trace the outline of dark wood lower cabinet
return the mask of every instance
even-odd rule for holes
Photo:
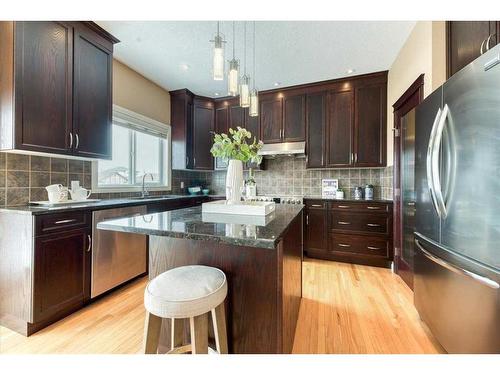
[[[306,200],[305,244],[304,249],[309,257],[376,266],[385,267],[390,267],[393,259],[392,222],[392,203],[384,202],[337,201],[315,200]]]
[[[38,237],[35,241],[34,290],[34,322],[38,323],[56,315],[81,307],[89,297],[89,289],[86,284],[90,282],[90,273],[86,274],[87,265],[90,261],[90,239],[90,228],[82,228],[71,231]]]

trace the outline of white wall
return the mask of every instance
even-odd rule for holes
[[[394,125],[393,109],[393,105],[416,79],[420,74],[424,73],[424,97],[430,94],[433,90],[441,85],[445,79],[445,42],[444,21],[418,21],[415,26],[391,67],[389,71],[388,78],[387,141],[387,165],[393,165],[393,134],[392,129]]]

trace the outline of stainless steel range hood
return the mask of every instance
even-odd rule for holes
[[[292,156],[301,157],[305,156],[305,142],[284,142],[286,143],[264,144],[262,148],[258,153],[265,158],[274,158],[278,156]]]

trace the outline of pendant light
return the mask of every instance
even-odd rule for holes
[[[239,61],[235,57],[235,21],[233,21],[233,58],[229,61],[228,84],[228,95],[233,96],[238,96],[238,90],[239,68]]]
[[[246,20],[244,23],[244,73],[241,78],[240,91],[239,89],[240,95],[240,107],[245,108],[249,107],[250,103],[250,94],[249,90],[250,82],[250,78],[247,74],[246,69],[247,63],[246,46],[247,48],[246,27]]]
[[[224,55],[224,43],[226,43],[223,37],[220,33],[220,23],[221,22],[217,21],[217,33],[214,38],[214,39],[209,42],[214,42],[213,55],[213,80],[224,80],[224,62],[225,64]]]
[[[256,76],[255,72],[256,66],[256,55],[255,50],[256,52],[255,41],[255,21],[253,21],[253,88],[250,92],[250,97],[249,116],[254,117],[258,116],[259,114],[259,105],[258,92],[255,86]]]

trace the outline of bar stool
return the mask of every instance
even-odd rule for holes
[[[214,333],[218,354],[228,354],[225,311],[224,310],[224,303],[227,293],[227,283],[225,274],[217,268],[199,265],[191,265],[171,269],[157,276],[148,283],[145,290],[144,299],[146,314],[143,348],[144,353],[148,354],[157,353],[162,318],[171,319],[171,350],[166,354],[177,354],[190,352],[194,354],[208,353],[208,313],[211,312]],[[182,332],[184,319],[189,319],[191,344],[182,346]]]

